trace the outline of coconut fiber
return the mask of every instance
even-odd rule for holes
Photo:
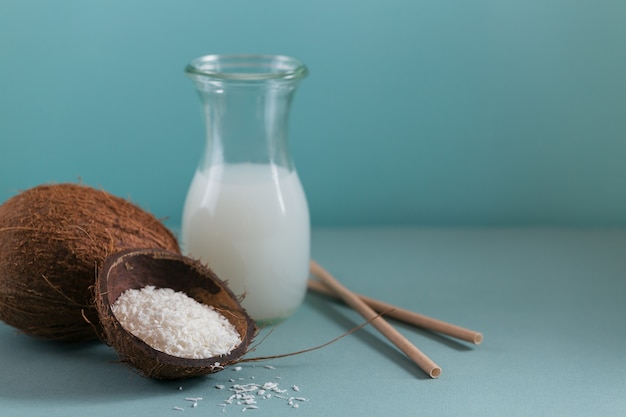
[[[101,190],[78,184],[39,185],[14,196],[0,206],[0,319],[27,334],[41,338],[68,341],[85,341],[98,338],[101,329],[93,298],[93,288],[98,270],[108,255],[128,248],[159,248],[180,253],[176,238],[156,217],[130,202]]]

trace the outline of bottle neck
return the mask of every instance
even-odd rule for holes
[[[206,130],[205,154],[199,168],[203,170],[215,164],[251,163],[256,164],[273,164],[292,170],[293,166],[288,145],[288,123],[291,101],[297,85],[297,80],[266,80],[246,83],[224,80],[213,80],[209,82],[195,82],[203,104]]]

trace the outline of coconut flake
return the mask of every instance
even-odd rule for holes
[[[152,285],[139,289],[130,289],[121,294],[112,306],[112,310],[122,327],[155,349],[176,357],[195,359],[208,358],[229,353],[242,342],[239,334],[233,325],[222,315],[210,306],[200,303],[181,292],[177,292],[170,288],[156,288]]]

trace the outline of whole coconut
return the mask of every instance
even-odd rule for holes
[[[176,237],[155,217],[130,202],[101,190],[78,184],[39,185],[12,197],[0,206],[0,319],[27,334],[41,338],[68,341],[86,341],[98,338],[101,329],[92,293],[98,270],[108,255],[129,248],[159,248],[180,253]]]

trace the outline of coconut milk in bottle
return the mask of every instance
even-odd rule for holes
[[[310,239],[309,214],[305,195],[297,173],[278,166],[263,164],[240,163],[214,166],[207,172],[197,171],[192,182],[185,205],[182,228],[182,239],[185,252],[204,261],[221,279],[225,280],[236,295],[245,295],[242,305],[255,320],[262,322],[270,322],[290,316],[300,305],[305,294],[310,253],[309,244]]]
[[[310,254],[310,227],[308,207],[304,192],[288,148],[287,122],[292,99],[298,83],[308,72],[307,67],[294,58],[271,55],[207,55],[194,60],[186,67],[186,73],[194,83],[203,105],[206,133],[205,150],[191,183],[183,210],[181,244],[186,254],[207,264],[239,296],[243,296],[242,305],[257,322],[270,323],[287,318],[299,307],[306,292]]]

